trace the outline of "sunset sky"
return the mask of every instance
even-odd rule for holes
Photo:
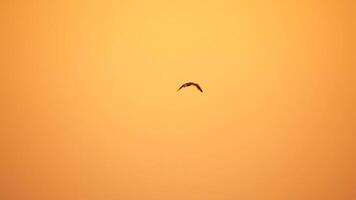
[[[354,0],[302,0],[298,1],[280,0],[222,0],[216,1],[178,0],[36,0],[1,0],[0,6],[0,200],[351,200],[356,198],[356,4]],[[189,81],[197,82],[204,88],[204,94],[190,87],[176,93],[179,85]]]

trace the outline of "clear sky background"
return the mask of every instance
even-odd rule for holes
[[[0,199],[5,200],[103,200],[306,200],[356,200],[356,96],[355,1],[349,0],[328,1],[316,0],[285,1],[279,0],[206,1],[186,0],[181,1],[95,0],[9,1],[3,0],[0,4],[0,109]],[[177,93],[176,89],[186,81],[199,82],[204,90],[203,94],[192,88],[187,88]]]

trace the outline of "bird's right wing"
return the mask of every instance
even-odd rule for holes
[[[195,84],[195,85],[201,93],[202,91],[203,93],[203,91],[199,85],[197,84]]]
[[[198,86],[198,90],[199,88],[200,92],[204,92],[203,91],[199,85]]]

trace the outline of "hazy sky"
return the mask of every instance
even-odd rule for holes
[[[185,200],[347,200],[356,199],[356,98],[355,0],[328,1],[316,0],[285,1],[279,0],[206,1],[186,0],[175,1],[101,0],[53,0],[25,1],[12,0],[0,2],[0,109],[0,199],[5,200]],[[187,88],[177,93],[177,88],[186,81],[199,82],[204,90],[202,94],[194,88]]]

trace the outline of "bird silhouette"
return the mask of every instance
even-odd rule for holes
[[[186,82],[188,83],[184,83],[177,91],[181,90],[183,88],[191,86],[195,86],[200,92],[204,92],[203,91],[199,85],[199,84],[192,82]]]

